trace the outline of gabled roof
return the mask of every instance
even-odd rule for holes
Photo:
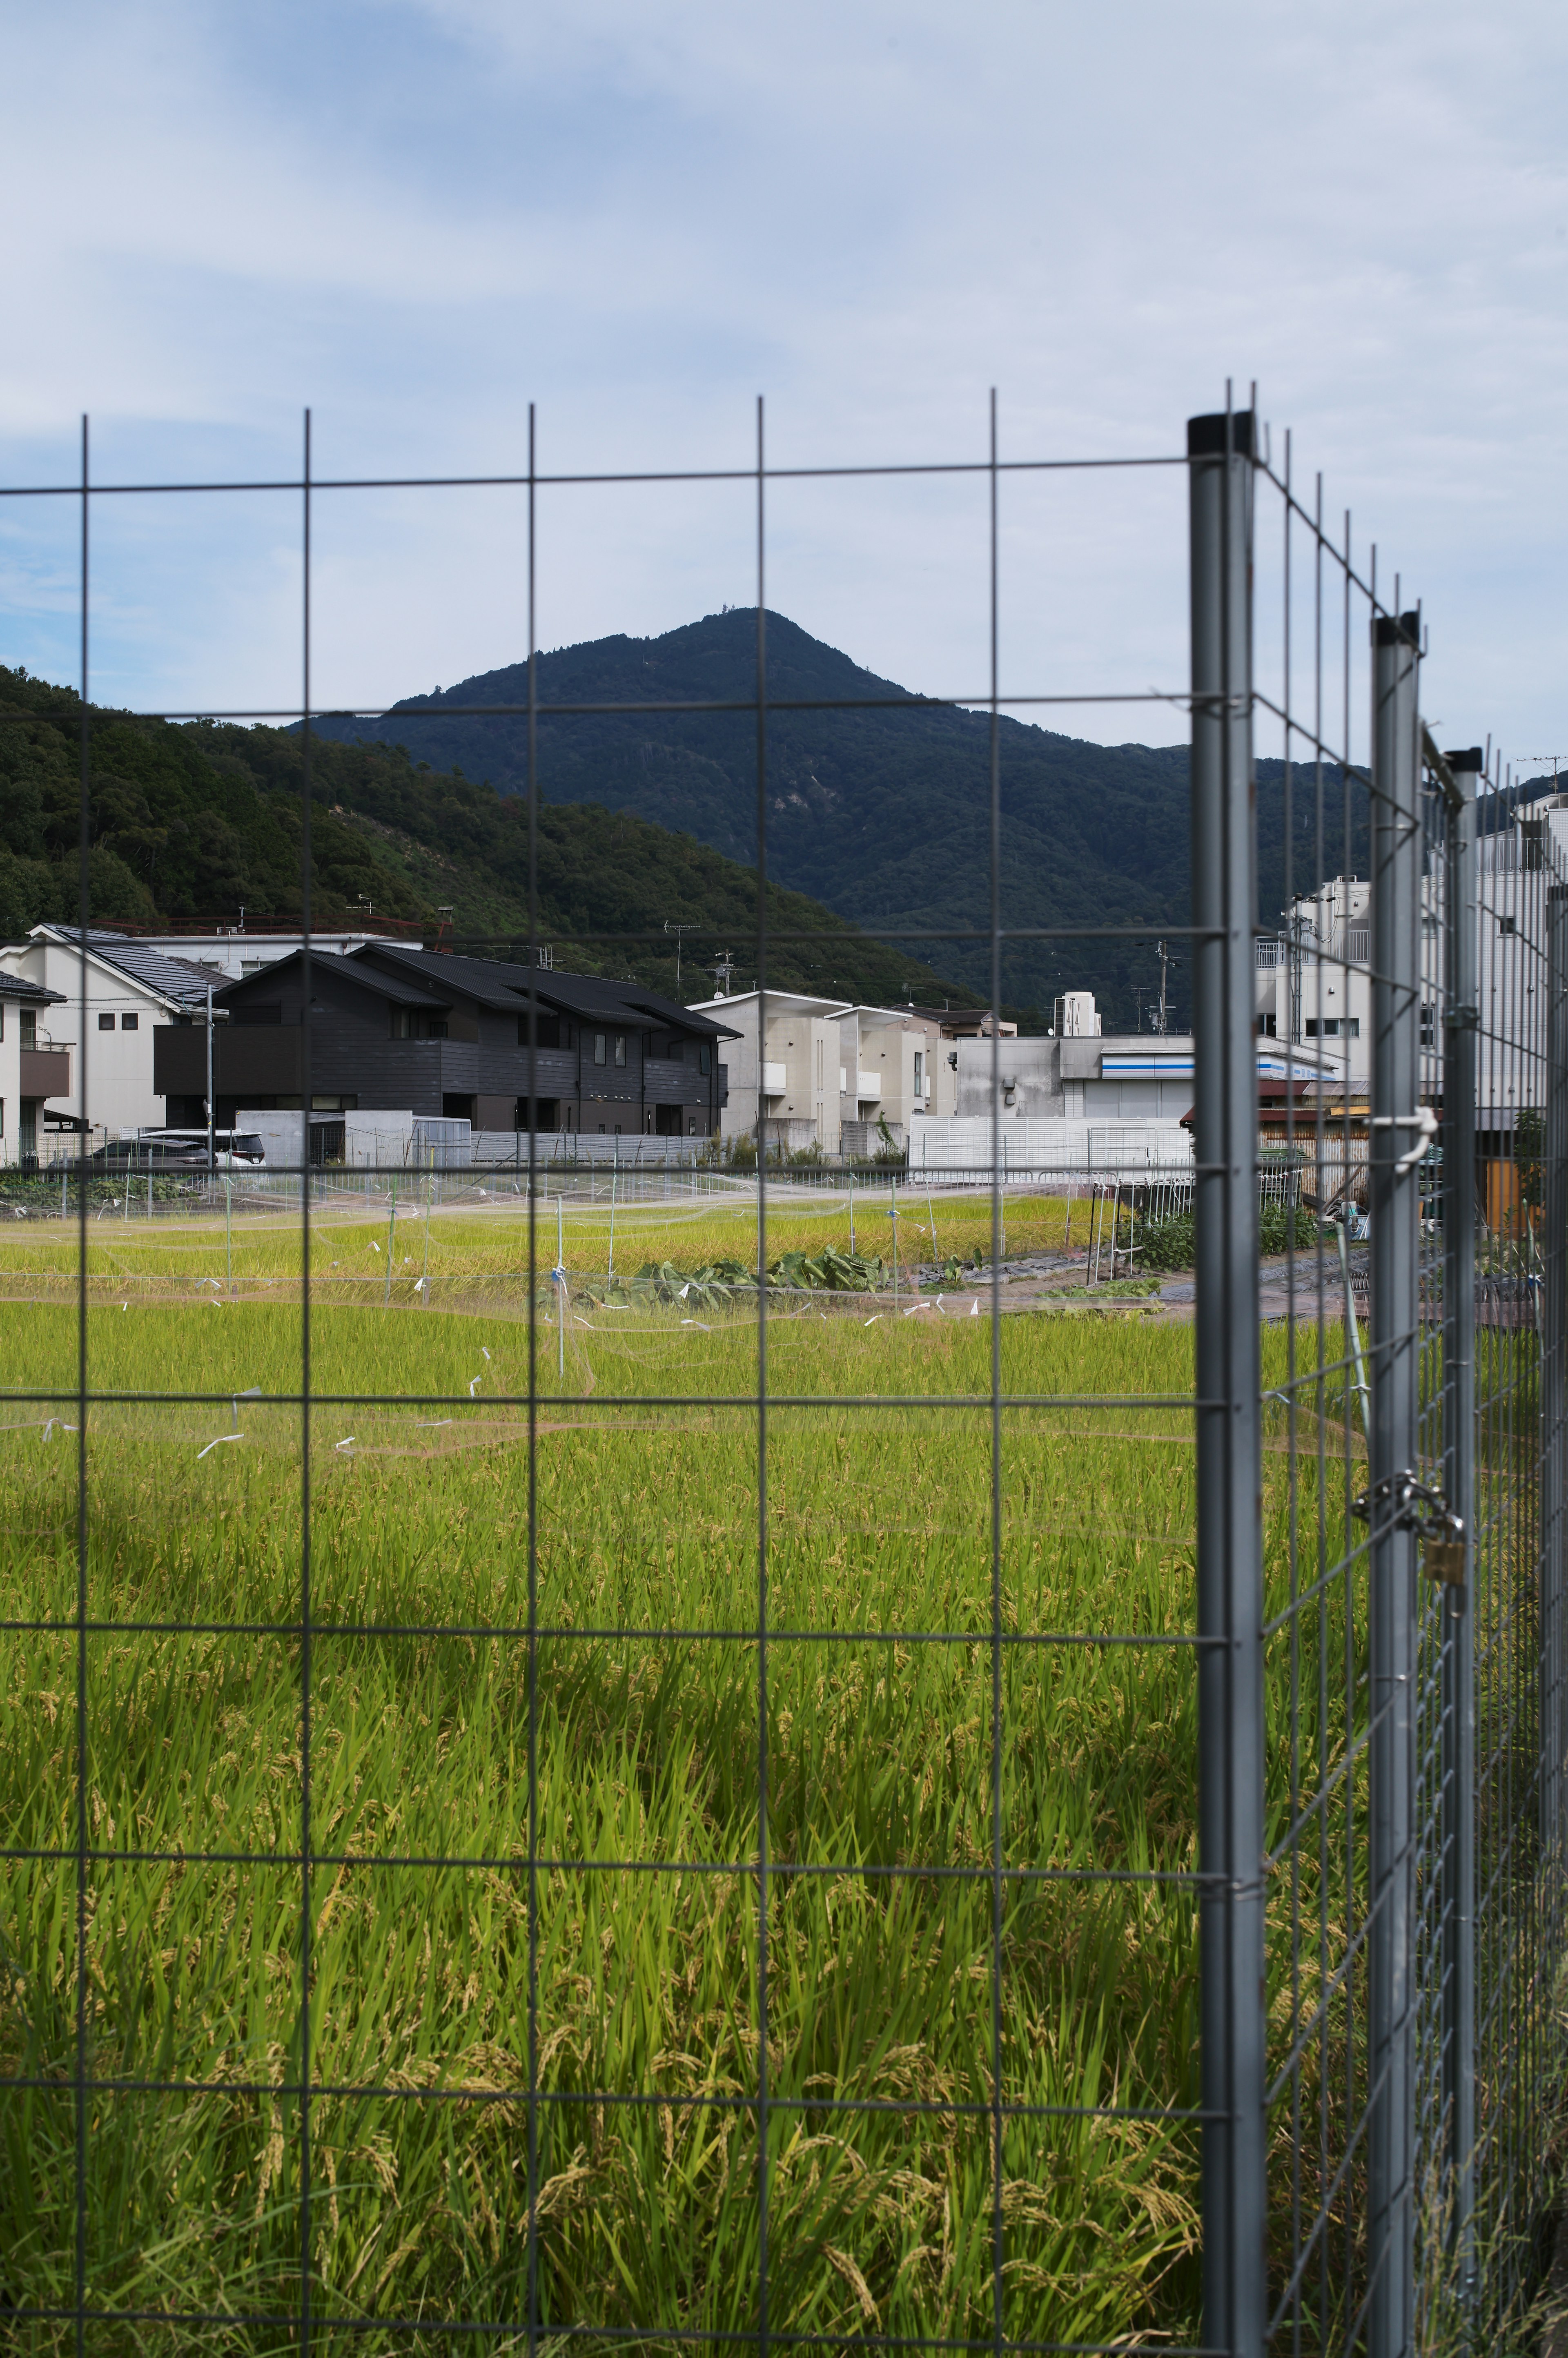
[[[637,985],[462,955],[406,948],[399,945],[376,942],[351,954],[351,962],[362,961],[381,976],[394,969],[422,979],[431,988],[454,991],[485,1007],[514,1014],[533,1000],[540,1006],[567,1012],[581,1021],[617,1021],[640,1027],[649,1022],[714,1039],[739,1037],[730,1028]]]
[[[143,943],[114,932],[89,928],[85,938],[90,957],[110,967],[170,1004],[185,1007],[204,1004],[209,983],[214,979],[207,971],[185,960],[170,958]],[[49,923],[33,927],[29,939],[44,936],[66,949],[79,948],[81,938],[80,929],[64,925]]]
[[[312,979],[327,974],[399,1005],[425,1011],[443,1011],[450,1005],[450,997],[432,996],[413,981],[362,963],[356,953],[346,956],[312,949],[310,962]],[[296,950],[254,973],[226,981],[214,989],[214,1003],[232,1005],[241,995],[264,996],[276,986],[276,979],[290,968],[299,967],[304,952]]]

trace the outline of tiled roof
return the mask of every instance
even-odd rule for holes
[[[204,1003],[211,975],[187,961],[172,959],[131,936],[89,928],[86,938],[90,952],[103,962],[114,967],[145,988],[176,1004],[189,1006]],[[75,947],[81,939],[77,929],[58,923],[41,929],[64,946]]]
[[[544,1007],[557,1008],[579,1019],[618,1021],[640,1027],[650,1021],[713,1038],[738,1037],[730,1027],[633,984],[461,955],[407,949],[391,944],[375,944],[351,955],[384,973],[394,966],[427,979],[432,990],[445,985],[485,1006],[511,1012],[533,997]]]
[[[426,1010],[441,1010],[449,1004],[449,998],[433,995],[407,980],[365,964],[353,955],[347,956],[313,949],[311,956],[312,977],[325,972],[373,991],[399,1005]],[[241,992],[253,996],[264,995],[279,975],[299,964],[302,953],[297,950],[283,958],[269,963],[259,972],[226,981],[213,991],[216,1003],[227,1005]]]
[[[27,1000],[38,1003],[66,1003],[67,995],[19,977],[0,970],[0,996]]]

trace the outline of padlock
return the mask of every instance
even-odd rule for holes
[[[1428,1537],[1423,1543],[1422,1570],[1426,1576],[1447,1586],[1463,1587],[1466,1574],[1465,1541],[1462,1538],[1445,1537]]]

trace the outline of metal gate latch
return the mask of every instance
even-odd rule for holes
[[[1453,1610],[1464,1610],[1467,1544],[1463,1519],[1448,1508],[1441,1493],[1407,1470],[1384,1477],[1352,1501],[1352,1515],[1370,1524],[1375,1509],[1385,1527],[1413,1532],[1422,1542],[1422,1569],[1425,1575],[1454,1590]]]

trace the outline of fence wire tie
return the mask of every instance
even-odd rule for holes
[[[1410,1531],[1422,1542],[1422,1569],[1426,1575],[1452,1589],[1451,1608],[1456,1615],[1464,1611],[1466,1540],[1464,1520],[1449,1507],[1441,1493],[1408,1469],[1381,1477],[1350,1502],[1353,1516],[1372,1525],[1375,1516],[1381,1531]]]

